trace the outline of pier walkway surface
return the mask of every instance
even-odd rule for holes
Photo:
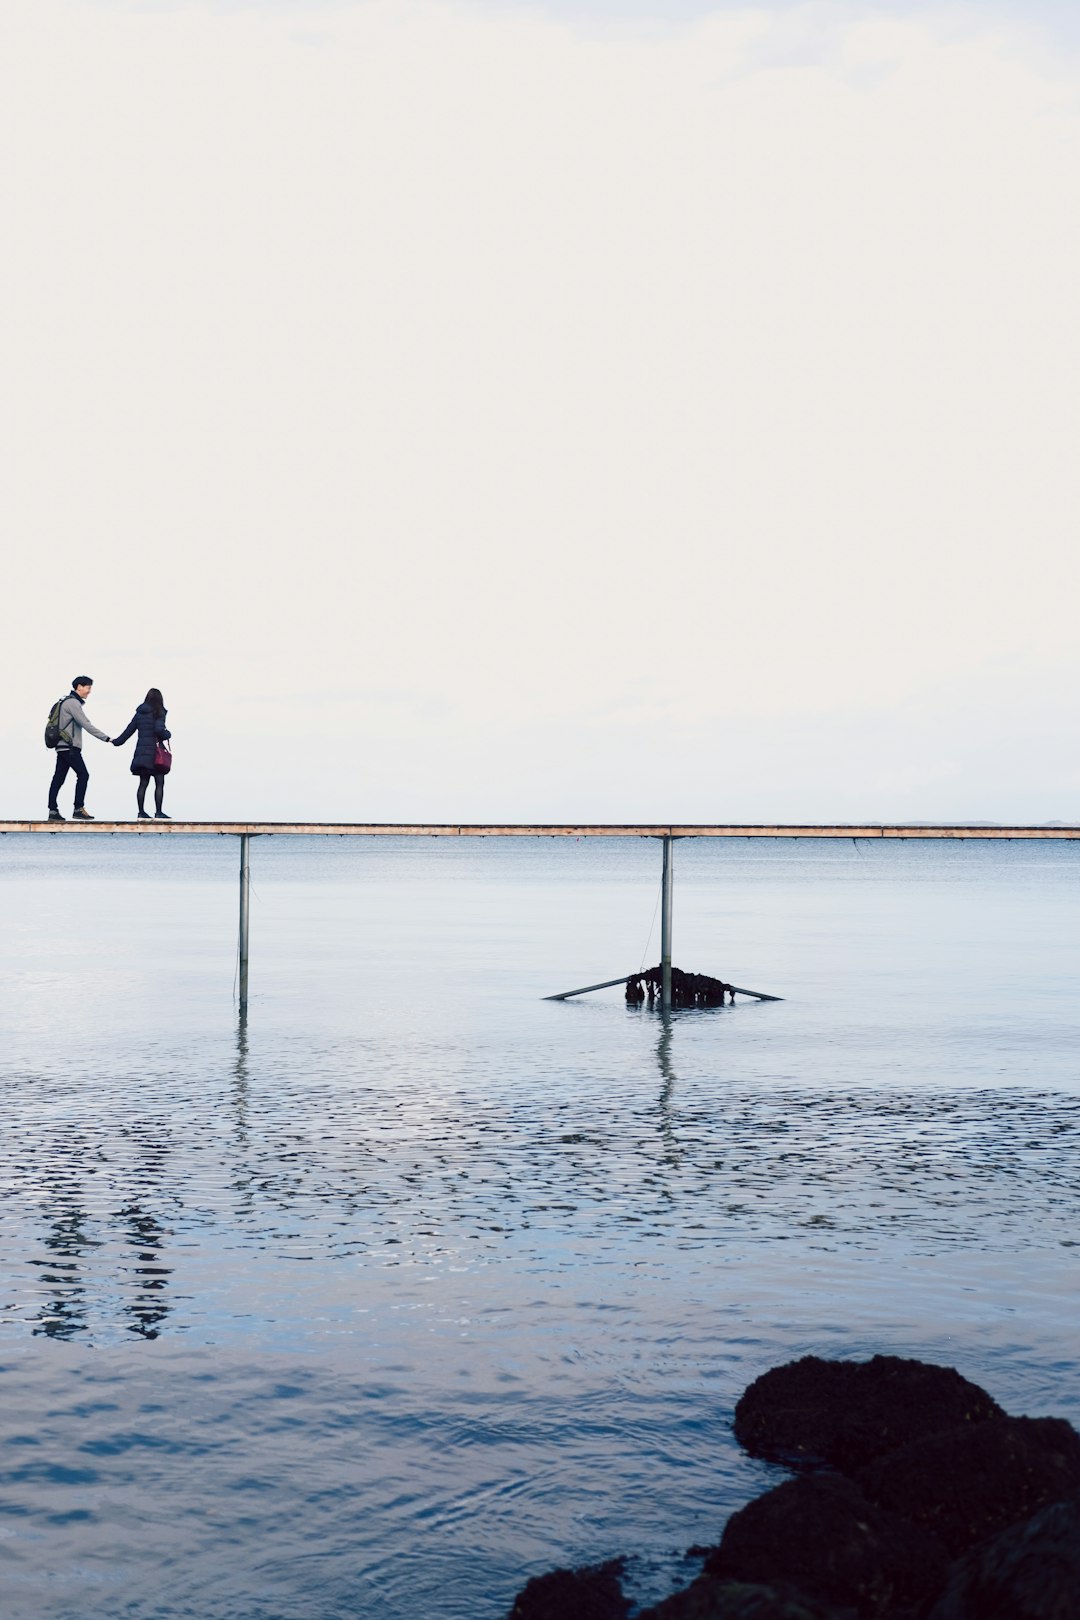
[[[0,833],[135,833],[141,835],[176,834],[212,834],[242,836],[303,836],[540,837],[736,838],[927,839],[1080,839],[1080,824],[1053,823],[1031,825],[989,823],[953,824],[610,824],[448,824],[150,820],[50,822],[43,820],[0,820]]]

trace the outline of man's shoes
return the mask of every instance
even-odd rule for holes
[[[63,822],[65,819],[58,810],[54,810],[50,809],[48,813],[48,820],[51,822]]]
[[[162,811],[156,811],[154,819],[173,819]]]
[[[152,819],[149,813],[144,810],[139,810],[137,814],[137,819]]]
[[[84,807],[78,807],[73,812],[73,819],[91,821],[95,819]]]

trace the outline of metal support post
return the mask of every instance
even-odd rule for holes
[[[662,976],[661,1009],[663,1013],[670,1013],[672,1001],[671,994],[673,871],[673,839],[665,834],[663,842],[662,911],[661,936],[661,960]]]
[[[248,1005],[249,929],[250,887],[250,860],[249,856],[250,834],[240,834],[241,843],[240,884],[239,961],[239,1008],[242,1016],[246,1016]]]

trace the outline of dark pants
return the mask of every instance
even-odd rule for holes
[[[49,792],[48,806],[50,811],[58,810],[57,795],[67,776],[69,770],[73,770],[76,776],[74,808],[78,809],[84,806],[89,773],[80,748],[57,750],[55,769]]]
[[[163,798],[165,774],[161,772],[140,769],[138,773],[139,777],[139,786],[137,790],[137,807],[141,813],[145,808],[145,797],[150,779],[152,775],[155,785],[155,809],[160,812],[163,805]]]

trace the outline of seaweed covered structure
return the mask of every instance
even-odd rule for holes
[[[671,979],[671,1004],[673,1008],[706,1007],[717,1007],[725,1005],[725,996],[734,1004],[736,988],[721,980],[702,974],[691,973],[672,967],[670,971]],[[655,966],[627,979],[625,993],[627,1004],[640,1005],[647,1001],[651,1007],[662,998],[662,967]]]

